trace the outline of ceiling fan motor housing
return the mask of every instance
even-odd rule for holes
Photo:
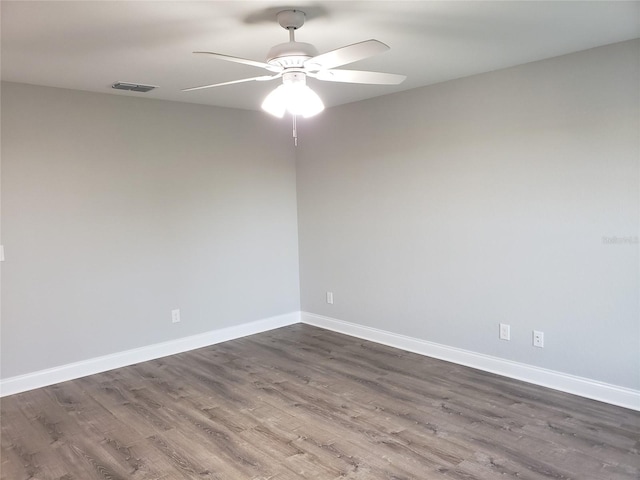
[[[267,63],[271,65],[276,65],[285,68],[301,68],[306,60],[307,60],[318,55],[317,49],[311,44],[302,42],[291,41],[286,43],[278,44],[271,48],[267,55]]]

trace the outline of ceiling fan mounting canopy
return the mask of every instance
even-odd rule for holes
[[[305,12],[298,10],[285,10],[278,13],[277,16],[278,23],[285,29],[297,29],[303,26],[305,21]]]

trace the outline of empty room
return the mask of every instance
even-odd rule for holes
[[[0,205],[0,480],[191,480],[355,480],[508,479],[639,480],[640,474],[640,1],[299,1],[0,1],[1,32]]]

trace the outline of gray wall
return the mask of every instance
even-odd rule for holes
[[[2,85],[2,225],[6,259],[2,266],[2,378],[299,310],[299,293],[294,153],[288,128],[260,113],[6,83]],[[180,307],[183,322],[172,325],[170,310]]]
[[[302,310],[452,346],[636,389],[640,387],[639,255],[637,243],[605,244],[602,237],[637,237],[639,229],[640,43],[636,40],[335,108],[300,126],[302,147],[298,153],[298,197]],[[545,349],[531,347],[532,329],[545,331]],[[498,322],[511,324],[512,341],[498,340]],[[335,305],[325,304],[325,291],[334,291]]]
[[[299,310],[303,310],[461,348],[633,388],[640,388],[639,256],[637,243],[604,243],[602,238],[638,236],[640,163],[639,41],[605,47],[336,108],[299,124],[300,146],[294,154],[288,128],[260,113],[14,84],[2,84],[2,238],[8,258],[2,265],[2,378]],[[498,341],[498,321],[512,324],[512,342]],[[532,329],[545,331],[545,349],[531,347]],[[183,322],[171,325],[170,309],[181,308]],[[335,293],[334,306],[324,303],[327,289]],[[296,155],[297,161],[298,216],[296,225]],[[300,249],[300,283],[298,282],[298,234]]]

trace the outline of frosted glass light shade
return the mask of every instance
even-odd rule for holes
[[[317,114],[324,110],[324,104],[318,95],[310,88],[306,84],[303,76],[301,81],[297,75],[293,81],[289,79],[285,78],[284,83],[272,91],[265,99],[262,104],[262,109],[271,114],[277,117],[282,118],[287,110],[293,115],[299,115],[307,118]]]
[[[285,97],[286,93],[284,90],[284,85],[280,85],[271,92],[268,95],[264,100],[261,106],[262,109],[268,113],[282,119],[287,108],[286,98]]]

